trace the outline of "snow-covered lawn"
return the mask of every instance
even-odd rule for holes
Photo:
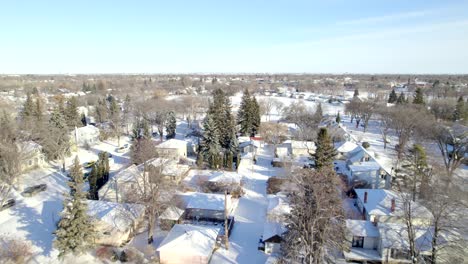
[[[273,149],[268,146],[259,149],[257,156],[257,164],[240,172],[244,175],[245,186],[244,184],[245,195],[239,199],[237,208],[234,214],[235,220],[235,224],[229,240],[229,250],[226,250],[222,247],[215,252],[210,263],[265,263],[268,256],[257,249],[259,240],[263,232],[264,224],[266,221],[267,200],[266,193],[266,182],[268,178],[277,174],[280,169],[271,167],[271,161],[273,157]]]
[[[56,224],[60,219],[59,213],[62,211],[64,194],[70,190],[67,185],[68,177],[59,170],[60,164],[55,164],[31,171],[20,176],[19,181],[12,193],[13,198],[16,200],[16,204],[10,208],[0,212],[0,234],[5,236],[23,239],[29,241],[32,245],[34,253],[31,263],[102,263],[90,255],[86,255],[75,258],[60,261],[57,259],[58,251],[53,248],[53,241],[55,237],[53,233],[56,229]],[[129,163],[129,158],[127,153],[116,153],[117,141],[106,141],[93,146],[89,150],[79,149],[66,159],[67,168],[71,165],[75,156],[78,155],[81,163],[89,161],[96,160],[99,152],[106,151],[112,154],[113,156],[110,168],[112,175]],[[21,192],[27,187],[43,183],[47,184],[47,190],[32,197],[22,197]],[[124,138],[121,144],[128,143],[128,139]]]

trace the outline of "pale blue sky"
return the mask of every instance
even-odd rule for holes
[[[468,1],[434,0],[375,0],[353,1],[348,0],[306,1],[262,1],[258,0],[242,1],[77,1],[10,1],[3,0],[0,4],[0,73],[116,73],[255,72],[362,73],[468,73]]]

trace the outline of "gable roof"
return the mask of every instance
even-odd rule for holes
[[[346,141],[340,145],[337,146],[336,151],[340,153],[347,153],[355,151],[358,146],[358,145],[350,141]]]
[[[405,249],[409,249],[408,232],[407,226],[403,224],[389,223],[379,223],[378,226],[379,233],[382,241],[382,247],[387,248]],[[432,236],[433,232],[432,227],[426,227],[414,226],[415,236],[415,245],[417,250],[424,251],[429,251],[431,248],[431,244]]]
[[[353,236],[372,237],[379,237],[379,233],[378,229],[372,222],[364,220],[359,220],[347,219],[346,222],[346,226]]]
[[[164,250],[181,252],[188,251],[194,254],[202,256],[210,256],[213,252],[218,234],[221,230],[217,227],[211,226],[202,226],[175,224],[166,237],[161,243],[157,250],[158,251],[166,251]]]
[[[179,208],[175,206],[169,206],[159,217],[159,219],[168,220],[172,220],[176,221],[180,219],[184,212],[184,210]]]
[[[272,222],[267,222],[264,224],[264,228],[262,238],[263,241],[267,241],[267,240],[276,236],[277,236],[281,237],[287,230],[287,229],[284,224],[280,223]]]
[[[377,162],[373,162],[362,162],[355,165],[349,165],[349,168],[351,172],[370,172],[380,170],[381,167],[380,166]]]
[[[163,142],[156,146],[156,148],[174,149],[186,148],[187,146],[187,142],[183,140],[175,139],[170,139],[168,140]]]
[[[225,194],[202,193],[196,192],[190,194],[190,199],[187,205],[186,209],[199,209],[208,210],[225,211]],[[229,210],[231,203],[231,195],[227,195],[227,206]]]
[[[102,221],[111,226],[121,231],[125,231],[132,227],[137,219],[144,214],[145,208],[143,205],[126,203],[117,203],[99,200],[87,200],[88,208],[88,214],[93,218],[97,220]]]
[[[369,215],[382,215],[391,216],[402,217],[404,213],[403,204],[404,202],[401,196],[407,194],[401,194],[390,190],[382,189],[355,189],[357,197],[361,202],[361,204],[365,207],[366,211]],[[428,209],[416,202],[410,201],[413,215],[413,217],[431,219],[432,215]],[[391,203],[392,199],[395,199],[395,208],[394,212],[391,212]],[[368,195],[366,204],[363,202],[365,193],[366,191]]]

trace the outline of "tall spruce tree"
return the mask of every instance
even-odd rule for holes
[[[332,167],[334,158],[336,155],[336,151],[334,147],[331,139],[326,128],[320,128],[317,137],[316,146],[316,150],[314,155],[315,161],[316,166],[319,170],[326,167]]]
[[[388,103],[396,103],[396,102],[398,98],[398,97],[394,89],[393,88],[389,96]]]
[[[90,188],[88,194],[88,199],[94,200],[98,200],[98,184],[99,172],[100,172],[96,164],[95,163],[92,167],[92,169],[88,177],[88,180]]]
[[[252,127],[251,136],[255,136],[257,133],[260,127],[261,121],[260,107],[254,95],[251,100],[250,113],[253,116],[251,117],[252,123]]]
[[[176,123],[176,119],[175,115],[173,111],[170,111],[168,114],[168,118],[166,124],[166,138],[169,139],[175,138],[176,134],[176,128],[177,124]]]
[[[31,93],[27,93],[26,101],[25,102],[23,106],[22,115],[23,119],[28,118],[33,116],[35,110],[34,107],[33,97],[32,99]]]
[[[217,168],[219,157],[221,151],[221,147],[219,143],[219,132],[211,115],[212,114],[208,114],[205,119],[203,126],[204,130],[201,148],[201,151],[210,168]]]
[[[76,98],[75,97],[71,97],[67,102],[65,108],[65,116],[66,122],[69,128],[80,127],[82,123],[80,117],[80,115],[78,111],[78,103]]]
[[[249,91],[247,88],[244,92],[242,97],[237,119],[238,119],[238,123],[240,126],[240,133],[245,136],[246,135],[250,135],[252,130],[252,124],[251,105],[252,105]]]
[[[397,99],[396,104],[404,104],[406,103],[406,99],[404,94],[405,93],[401,92]]]
[[[457,121],[461,119],[466,119],[467,117],[467,109],[465,105],[465,103],[462,96],[461,95],[457,101],[457,102],[454,113],[453,114],[453,121]]]
[[[415,92],[415,95],[413,100],[413,104],[425,105],[423,104],[425,104],[424,99],[424,97],[423,92],[421,88],[417,88]]]
[[[65,170],[65,156],[69,153],[70,149],[70,139],[68,133],[69,133],[66,122],[65,118],[57,106],[51,114],[49,121],[48,134],[44,136],[42,141],[43,149],[48,159],[52,160],[60,158],[62,159],[62,170]]]
[[[92,247],[96,237],[96,233],[91,219],[87,213],[87,205],[85,199],[85,194],[83,191],[83,180],[80,162],[79,161],[77,156],[70,171],[71,178],[69,182],[70,189],[74,191],[66,196],[64,202],[64,209],[61,215],[62,217],[58,224],[58,227],[56,231],[56,239],[53,243],[59,252],[59,257],[62,258],[69,253],[76,254],[81,254]]]
[[[320,124],[321,120],[322,122],[323,116],[323,112],[322,105],[320,102],[317,106],[316,110],[313,116],[313,119],[316,124]]]
[[[335,120],[337,124],[338,122],[338,124],[341,123],[341,119],[340,112],[338,112]]]

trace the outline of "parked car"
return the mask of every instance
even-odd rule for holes
[[[23,191],[22,195],[26,197],[31,197],[37,194],[46,190],[47,189],[47,185],[45,184],[41,184],[33,186],[27,188]]]
[[[121,153],[126,152],[129,148],[130,147],[129,144],[124,144],[124,145],[116,149],[116,152]]]
[[[2,211],[7,209],[15,205],[15,200],[13,199],[9,199],[1,206],[0,207],[0,211]]]

